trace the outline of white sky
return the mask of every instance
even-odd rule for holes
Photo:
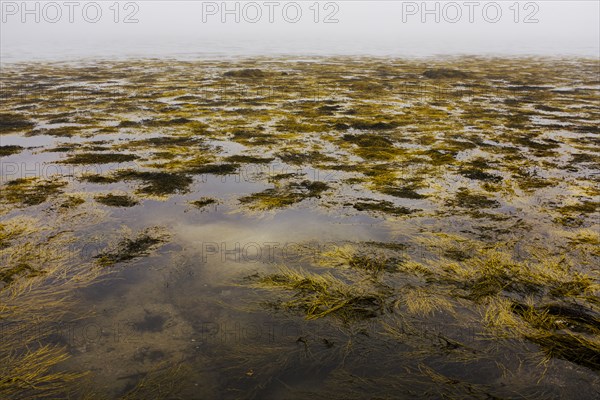
[[[239,3],[240,22],[236,24],[234,15],[228,15],[226,23],[221,21],[223,2],[185,1],[120,1],[119,23],[114,22],[113,1],[95,0],[103,12],[97,23],[84,20],[83,7],[88,4],[87,18],[92,19],[97,15],[91,1],[78,1],[73,13],[74,23],[69,22],[69,7],[59,0],[50,6],[48,1],[27,2],[27,9],[33,9],[38,2],[39,23],[35,21],[36,14],[24,14],[21,1],[1,1],[0,55],[3,62],[43,58],[58,59],[89,57],[157,56],[200,57],[210,55],[304,54],[364,54],[406,56],[425,56],[443,54],[511,54],[600,56],[600,1],[519,1],[519,21],[515,23],[514,1],[496,1],[502,12],[497,23],[485,21],[496,16],[494,5],[489,1],[478,1],[473,13],[474,23],[469,22],[469,8],[464,1],[455,1],[463,16],[454,24],[447,20],[455,18],[457,8],[442,2],[428,1],[426,7],[433,9],[438,2],[440,21],[436,23],[434,14],[428,15],[425,22],[421,21],[424,2],[388,1],[319,1],[319,23],[314,21],[313,1],[296,0],[303,13],[297,23],[286,22],[283,15],[283,6],[288,6],[287,18],[295,18],[294,5],[289,1],[278,1],[273,14],[274,22],[270,24],[268,1],[254,1],[263,14],[257,23],[248,22],[257,15],[254,8],[244,2],[228,2],[226,7],[233,8]],[[123,23],[124,17],[136,8],[137,23]],[[324,17],[336,9],[337,23],[323,23]],[[203,20],[203,10],[217,7],[217,12]],[[535,11],[536,23],[524,23],[525,16]],[[57,17],[57,8],[63,13],[56,24],[48,22]],[[413,15],[403,15],[403,10],[417,12]],[[487,3],[488,10],[484,16],[483,8]],[[125,9],[126,2],[134,4]],[[244,19],[244,5],[247,13]]]

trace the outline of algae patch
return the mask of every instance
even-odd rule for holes
[[[0,199],[9,203],[24,206],[33,206],[41,204],[45,202],[50,198],[63,193],[63,188],[67,186],[67,182],[59,178],[53,178],[45,179],[44,178],[20,178],[7,182],[2,189],[0,195]]]
[[[82,153],[73,155],[59,162],[66,164],[72,164],[76,165],[87,164],[98,164],[121,163],[133,161],[137,159],[138,157],[132,154],[112,153]]]
[[[168,235],[155,229],[148,229],[131,238],[125,237],[115,244],[115,245],[94,257],[99,265],[105,267],[114,265],[118,263],[125,262],[147,255],[151,250],[156,249],[159,245],[163,243],[168,239]]]
[[[330,188],[325,182],[304,180],[298,183],[293,182],[282,185],[243,197],[239,199],[239,203],[249,205],[251,209],[264,210],[269,210],[286,207],[300,202],[306,199],[318,197],[324,192]]]
[[[16,145],[8,145],[6,146],[0,146],[0,157],[10,156],[11,155],[20,153],[23,149],[23,147]]]
[[[114,207],[132,207],[140,203],[136,199],[128,195],[116,194],[109,193],[109,194],[95,196],[95,200],[100,203],[107,206]]]

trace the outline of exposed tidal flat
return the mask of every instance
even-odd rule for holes
[[[600,393],[600,244],[599,237],[600,63],[595,59],[465,57],[414,59],[364,58],[258,58],[221,61],[141,60],[3,65],[1,78],[0,151],[0,398],[33,398],[380,399],[516,399],[596,399]]]

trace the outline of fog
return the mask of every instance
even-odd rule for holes
[[[558,55],[596,57],[600,55],[600,3],[596,1],[548,1],[526,2],[499,1],[463,2],[342,1],[328,2],[298,1],[260,2],[147,1],[47,2],[20,2],[2,1],[1,53],[2,62],[44,59],[112,58],[119,57],[166,57],[193,58],[250,55],[338,55],[421,56],[470,54],[491,55]]]

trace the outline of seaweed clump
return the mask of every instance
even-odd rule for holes
[[[142,194],[160,196],[164,196],[176,193],[184,193],[188,191],[189,186],[193,183],[193,179],[188,175],[180,173],[175,173],[148,171],[122,170],[115,173],[115,178],[125,180],[135,180],[142,181],[143,185],[137,191]]]
[[[428,197],[427,195],[421,194],[416,191],[416,188],[409,186],[400,186],[402,187],[394,186],[386,186],[377,190],[379,190],[382,193],[390,195],[395,197],[411,199],[423,199]]]
[[[188,202],[197,208],[202,209],[207,206],[212,204],[216,204],[218,200],[208,197],[203,197],[199,199],[194,201]]]
[[[386,214],[390,214],[396,216],[401,216],[410,214],[416,211],[402,206],[397,206],[393,203],[389,201],[383,200],[371,200],[367,201],[358,201],[352,207],[359,211],[368,211],[381,212]]]
[[[35,177],[29,178],[20,178],[7,182],[0,194],[0,199],[12,204],[19,204],[25,206],[32,206],[41,204],[47,201],[48,198],[63,193],[62,188],[67,185],[66,181],[55,178],[47,179],[43,179]]]
[[[140,203],[134,198],[126,194],[122,195],[109,193],[109,194],[95,196],[95,200],[100,203],[112,207],[131,207]]]
[[[309,198],[317,198],[330,187],[325,182],[305,180],[299,183],[291,182],[284,186],[280,186],[272,188],[240,198],[239,201],[242,204],[249,204],[252,209],[265,210],[269,210],[289,206]]]
[[[0,146],[0,157],[9,156],[11,155],[20,153],[23,149],[23,147],[22,146],[14,145],[8,145],[4,146]]]
[[[429,69],[423,72],[423,76],[430,79],[464,79],[469,77],[470,75],[466,72],[454,69],[446,68],[436,68],[434,69]]]
[[[353,151],[357,155],[367,160],[390,160],[403,153],[402,149],[395,147],[392,141],[384,136],[377,134],[366,133],[362,134],[346,134],[341,138],[345,142],[351,143],[357,146]]]
[[[259,69],[254,69],[246,68],[248,69],[235,70],[227,71],[222,75],[226,77],[241,78],[262,78],[269,75],[267,73]]]
[[[357,285],[348,284],[328,273],[317,275],[302,270],[298,271],[283,267],[276,273],[259,278],[257,284],[261,287],[271,287],[288,289],[295,292],[294,299],[280,303],[286,309],[297,309],[303,311],[307,319],[316,319],[325,317],[329,315],[335,316],[345,322],[375,317],[384,311],[386,294],[380,291],[368,290]]]
[[[223,175],[227,175],[235,173],[239,167],[239,165],[234,163],[218,163],[216,164],[212,164],[190,165],[185,167],[185,172],[193,174],[204,174]]]
[[[271,157],[262,157],[246,155],[233,155],[226,158],[226,161],[233,163],[243,163],[260,164],[264,164],[269,163],[275,159]]]
[[[16,131],[19,131],[33,128],[35,124],[31,121],[24,118],[18,115],[14,114],[2,113],[4,114],[0,114],[0,134]]]
[[[61,163],[66,164],[72,164],[76,165],[87,164],[100,164],[117,163],[128,162],[136,160],[138,157],[132,154],[110,153],[82,153],[73,155],[61,161]]]
[[[133,238],[124,238],[119,241],[114,248],[105,251],[95,256],[99,265],[106,267],[107,266],[112,266],[121,262],[126,262],[142,256],[148,255],[149,251],[155,248],[160,244],[166,241],[168,236],[154,229],[147,229]]]
[[[63,210],[72,209],[77,207],[80,205],[85,203],[85,201],[82,197],[69,195],[66,198],[60,205],[60,208]]]
[[[9,285],[16,279],[22,276],[27,277],[34,277],[43,274],[43,271],[36,269],[30,265],[26,263],[20,263],[11,268],[5,269],[0,269],[0,281],[7,285]]]
[[[474,194],[470,192],[466,187],[462,187],[457,191],[455,199],[447,201],[447,205],[454,206],[458,206],[464,208],[468,208],[474,211],[483,208],[495,208],[500,207],[500,203],[497,200],[491,199],[481,194]]]

